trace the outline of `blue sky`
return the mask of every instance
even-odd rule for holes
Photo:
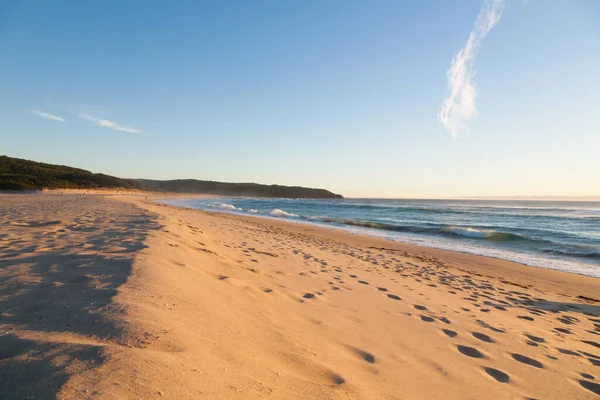
[[[500,18],[482,40],[471,65],[477,115],[467,117],[454,137],[437,116],[451,92],[446,73],[469,38],[485,1],[284,1],[275,0],[211,2],[132,1],[3,1],[0,6],[0,154],[78,167],[119,176],[163,179],[190,178],[324,187],[348,196],[393,197],[436,197],[524,195],[600,195],[600,1],[505,1]]]

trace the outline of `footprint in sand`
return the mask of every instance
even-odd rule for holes
[[[559,327],[553,329],[556,331],[564,334],[572,334],[572,333],[569,329],[565,328],[557,328]]]
[[[345,382],[344,378],[337,374],[333,373],[330,374],[330,378],[336,385],[340,385],[344,383]]]
[[[423,310],[421,311],[427,310],[427,307],[420,305],[414,305],[414,308],[418,310]]]
[[[545,341],[545,339],[540,337],[529,334],[524,334],[524,336],[525,336],[530,340],[537,343],[544,343]]]
[[[393,294],[388,294],[387,297],[394,300],[398,300],[398,301],[402,299],[398,296]]]
[[[600,384],[585,380],[579,380],[580,385],[584,388],[597,395],[600,396]]]
[[[486,373],[497,381],[501,383],[507,383],[510,381],[510,377],[505,373],[497,369],[489,367],[484,367],[484,369]]]
[[[349,346],[347,347],[365,361],[369,363],[374,364],[375,362],[375,356],[372,354],[357,347]]]
[[[600,366],[600,356],[583,351],[580,353],[587,357],[589,362],[596,366]]]
[[[478,332],[472,332],[472,336],[479,340],[480,340],[487,343],[495,343],[495,341],[489,336],[485,334]]]
[[[456,337],[458,335],[457,332],[447,329],[442,329],[442,332],[449,337],[452,338]]]
[[[581,342],[588,344],[597,348],[600,348],[600,344],[596,342],[587,340],[581,340]]]
[[[491,330],[498,333],[505,333],[505,330],[498,328],[496,328],[492,326],[481,320],[476,320],[477,323],[483,327]]]
[[[308,299],[310,299],[314,298],[315,295],[312,293],[305,293],[303,296],[303,298]]]
[[[600,361],[599,359],[589,358],[588,359],[588,360],[591,364],[595,366],[600,367]]]
[[[514,354],[511,354],[512,358],[517,361],[536,368],[543,369],[544,367],[542,363],[536,360],[526,356],[517,353],[513,353]]]
[[[529,321],[534,321],[534,318],[533,318],[529,316],[518,316],[519,319],[521,319]]]
[[[578,322],[580,321],[576,318],[571,316],[560,316],[562,317],[558,317],[557,320],[562,323],[568,325],[573,324]]]
[[[384,292],[387,292],[388,290],[387,288],[381,287],[377,287],[377,290]]]
[[[457,345],[457,348],[460,353],[464,355],[469,357],[483,359],[481,358],[486,358],[480,351],[472,347],[460,345]]]
[[[566,349],[559,348],[555,348],[562,354],[569,355],[577,357],[581,357],[582,356],[578,353],[574,351]]]
[[[427,322],[433,322],[435,321],[434,318],[428,316],[422,315],[421,314],[420,318],[422,321]]]

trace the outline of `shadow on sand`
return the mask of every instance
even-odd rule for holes
[[[160,227],[153,216],[133,205],[99,198],[72,196],[44,196],[44,201],[23,196],[16,196],[0,204],[0,368],[0,398],[22,398],[53,399],[70,375],[102,363],[103,342],[121,343],[124,326],[111,316],[120,311],[110,302],[119,287],[125,283],[131,272],[136,253],[145,247],[144,241],[149,232]]]

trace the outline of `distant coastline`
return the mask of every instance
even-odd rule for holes
[[[0,156],[0,191],[15,191],[57,189],[114,189],[132,191],[143,191],[188,194],[201,194],[235,196],[271,197],[288,198],[313,198],[340,199],[344,196],[323,189],[296,186],[268,185],[253,183],[230,183],[190,179],[170,180],[166,181],[143,179],[126,179],[67,166],[44,163],[4,156]]]

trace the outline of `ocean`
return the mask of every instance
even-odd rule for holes
[[[333,200],[252,198],[229,198],[163,200],[162,202],[175,206],[230,213],[281,219],[302,223],[343,229],[352,233],[381,237],[407,243],[510,260],[532,266],[560,270],[600,278],[600,202],[464,200],[353,199]]]

